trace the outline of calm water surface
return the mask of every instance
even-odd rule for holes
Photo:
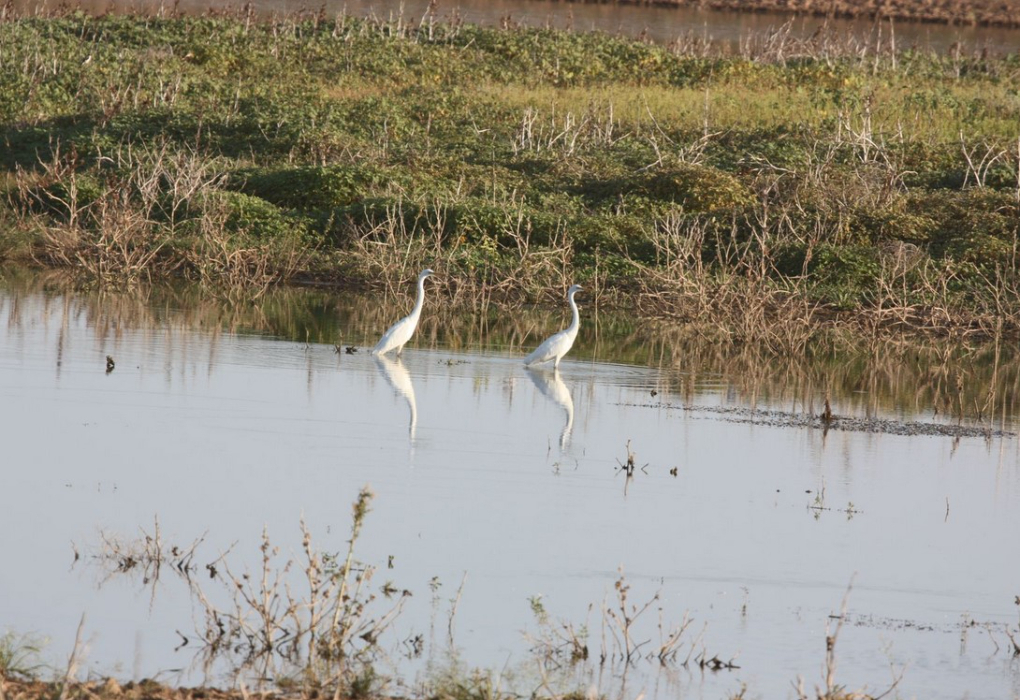
[[[298,552],[302,516],[323,551],[345,550],[352,500],[367,483],[377,494],[356,554],[381,568],[376,583],[390,580],[415,594],[396,626],[394,639],[427,632],[465,581],[455,617],[455,643],[464,664],[496,669],[527,663],[529,644],[522,632],[537,632],[528,599],[538,595],[551,617],[583,625],[589,604],[602,602],[623,568],[635,603],[660,592],[664,620],[678,623],[688,611],[708,656],[735,657],[740,669],[713,673],[638,663],[625,680],[603,679],[603,691],[624,696],[721,698],[747,684],[751,697],[789,697],[798,674],[809,689],[822,681],[826,626],[852,580],[848,621],[839,638],[837,681],[878,693],[902,669],[901,698],[1020,698],[1020,661],[1008,655],[1005,625],[1017,629],[1020,564],[1014,550],[1020,526],[1020,459],[1016,437],[901,436],[746,423],[715,408],[750,409],[747,390],[730,371],[687,373],[681,362],[633,364],[624,340],[605,335],[594,352],[590,334],[557,373],[525,371],[521,352],[563,321],[566,312],[536,313],[516,340],[471,335],[472,321],[445,329],[429,324],[400,361],[334,352],[333,341],[364,347],[410,304],[401,298],[382,308],[374,299],[305,291],[239,308],[192,296],[78,294],[10,280],[0,285],[0,422],[3,435],[0,628],[48,635],[53,663],[63,664],[84,611],[88,672],[202,683],[191,645],[174,650],[202,621],[185,588],[171,579],[148,587],[135,577],[109,575],[87,561],[104,534],[132,538],[158,521],[166,541],[186,543],[204,535],[207,560],[233,545],[236,559],[255,568],[263,525],[285,552]],[[931,422],[932,410],[909,403],[909,392],[863,401],[849,392],[831,397],[855,414]],[[773,389],[754,406],[799,412],[808,399]],[[618,472],[628,440],[640,469],[630,481]],[[653,619],[635,637],[658,638]],[[113,373],[104,372],[107,354],[117,362]],[[433,299],[424,314],[441,314]]]

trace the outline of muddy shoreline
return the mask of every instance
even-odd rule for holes
[[[128,682],[122,685],[113,678],[70,683],[66,691],[66,699],[111,700],[250,700],[250,694],[235,690],[226,690],[207,687],[192,688],[171,686],[147,679],[137,682]],[[64,697],[64,683],[56,681],[6,679],[0,686],[0,697],[4,700],[38,700]],[[300,697],[300,694],[289,696],[276,692],[258,692],[260,698]]]
[[[610,0],[622,5],[639,5],[667,7],[697,7],[732,12],[767,13],[847,19],[866,19],[951,25],[1020,28],[1020,3],[1016,0],[961,0],[957,1],[935,0],[924,2],[917,0],[867,0],[861,3],[845,0]],[[608,4],[602,0],[562,0],[568,2]]]
[[[830,430],[906,436],[930,436],[960,438],[1013,438],[1016,434],[1003,428],[995,428],[990,425],[982,427],[957,423],[943,423],[832,415],[828,418],[821,415],[768,409],[680,404],[659,402],[644,404],[619,404],[636,407],[675,410],[699,414],[727,422],[786,428],[806,428],[826,431]]]

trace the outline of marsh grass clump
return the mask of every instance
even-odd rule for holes
[[[152,531],[141,530],[141,535],[136,538],[127,538],[101,533],[99,550],[93,555],[95,560],[101,562],[111,575],[136,571],[141,571],[144,585],[154,584],[159,581],[164,570],[171,570],[178,575],[188,578],[197,571],[195,559],[196,551],[205,539],[199,538],[185,546],[166,543],[163,538],[158,517],[154,521]],[[75,548],[75,559],[80,558],[80,553]],[[112,363],[108,357],[108,367]]]
[[[239,569],[233,547],[206,562],[199,553],[204,537],[182,546],[164,540],[157,519],[153,530],[133,540],[103,535],[100,547],[86,558],[99,564],[109,576],[141,574],[141,583],[155,591],[161,576],[168,573],[186,584],[203,617],[195,632],[201,642],[200,659],[207,665],[226,662],[242,682],[252,676],[260,680],[275,679],[279,686],[292,685],[319,696],[329,692],[334,698],[376,696],[387,680],[377,675],[372,663],[382,652],[382,636],[391,628],[411,593],[388,582],[376,589],[371,585],[376,568],[354,559],[355,546],[370,509],[373,493],[367,486],[360,491],[353,505],[350,538],[345,552],[322,552],[314,546],[311,531],[301,522],[302,543],[299,556],[284,557],[264,528],[259,546],[259,567]]]
[[[47,644],[47,640],[32,634],[18,634],[13,631],[6,631],[0,638],[0,689],[7,680],[28,680],[37,677],[39,673],[47,668],[46,664],[41,660],[41,655]]]
[[[519,692],[513,689],[513,674],[505,670],[499,672],[480,669],[465,669],[461,663],[452,663],[429,682],[426,692],[427,700],[508,700],[519,697]]]
[[[18,169],[10,197],[20,210],[22,226],[39,228],[39,241],[33,255],[41,262],[74,270],[78,274],[109,283],[127,283],[177,275],[233,286],[249,286],[263,291],[270,285],[290,278],[308,255],[301,224],[260,198],[223,190],[225,176],[217,171],[217,161],[195,150],[162,139],[155,144],[122,144],[109,155],[96,156],[97,172],[82,171],[82,154],[55,147],[50,161],[41,161],[36,170]]]
[[[677,664],[686,668],[693,658],[696,665],[711,666],[702,643],[704,630],[692,638],[687,631],[693,621],[686,612],[679,624],[668,624],[664,619],[665,612],[658,591],[649,599],[634,603],[631,599],[631,585],[621,570],[613,586],[613,594],[605,598],[601,606],[601,621],[599,625],[599,646],[592,650],[590,616],[596,606],[588,605],[588,619],[579,626],[570,621],[554,620],[548,613],[539,595],[529,599],[532,613],[538,626],[538,634],[530,637],[539,658],[548,664],[566,663],[571,664],[586,663],[597,658],[597,665],[624,668],[643,660],[654,660],[663,665]],[[658,639],[637,637],[648,631],[644,622],[647,612],[654,607],[658,610],[657,631]],[[731,658],[728,662],[720,662],[720,667],[736,668]],[[678,655],[685,646],[689,651],[682,662]]]
[[[298,677],[305,688],[331,689],[335,698],[354,691],[365,693],[379,682],[371,665],[381,637],[399,615],[409,592],[386,584],[376,594],[369,587],[376,568],[358,563],[354,558],[354,548],[372,499],[372,492],[365,487],[354,502],[351,535],[345,555],[322,553],[314,548],[310,531],[302,524],[302,561],[279,559],[279,550],[264,531],[260,548],[262,565],[258,572],[237,573],[223,556],[209,573],[231,595],[229,604],[216,603],[194,577],[189,580],[193,594],[205,611],[206,626],[200,633],[211,658],[221,654],[236,657],[240,668],[256,669],[264,677],[277,675]],[[303,596],[292,592],[287,573],[300,566],[307,588]]]

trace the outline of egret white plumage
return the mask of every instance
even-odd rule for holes
[[[553,360],[554,368],[558,368],[560,360],[571,348],[577,335],[579,327],[579,312],[574,298],[576,293],[583,288],[576,284],[569,288],[567,296],[572,312],[572,320],[569,326],[561,331],[549,337],[523,360],[526,366],[530,366]]]
[[[371,352],[374,356],[387,353],[395,349],[398,356],[401,354],[403,346],[409,341],[417,327],[424,301],[424,282],[427,277],[434,274],[433,270],[425,269],[419,275],[417,283],[417,296],[415,304],[410,314],[393,324],[382,336]]]

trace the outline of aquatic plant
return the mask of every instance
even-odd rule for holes
[[[0,636],[0,685],[7,679],[29,679],[34,678],[43,670],[47,668],[40,657],[47,644],[47,639],[31,634],[20,634],[9,630]]]
[[[830,615],[826,623],[825,634],[826,653],[823,674],[824,686],[815,686],[814,700],[879,700],[893,692],[899,684],[905,669],[893,670],[893,679],[885,690],[876,695],[869,694],[866,689],[850,690],[836,682],[837,659],[836,650],[837,642],[847,616],[847,608],[850,594],[853,587],[852,579],[844,595],[838,615]],[[799,677],[795,686],[799,700],[810,700],[810,696],[804,690],[803,678]],[[831,627],[832,620],[836,620],[835,629]]]
[[[289,679],[308,691],[331,692],[335,698],[352,693],[364,694],[379,681],[371,665],[382,636],[397,619],[410,592],[385,582],[376,592],[371,586],[375,567],[357,562],[354,549],[370,509],[373,493],[367,486],[361,489],[352,506],[351,532],[346,552],[321,552],[314,546],[311,533],[302,520],[302,559],[282,556],[265,528],[260,539],[260,569],[239,571],[232,561],[232,547],[210,561],[201,564],[196,555],[204,536],[182,546],[165,541],[157,521],[137,539],[103,534],[97,551],[87,556],[102,565],[110,576],[141,572],[142,584],[153,589],[165,572],[184,582],[201,610],[204,622],[195,631],[202,644],[201,655],[207,665],[228,660],[242,683],[250,671],[260,678]],[[305,589],[301,594],[293,588],[292,571],[300,571]]]
[[[588,618],[583,624],[575,625],[572,621],[552,619],[539,595],[529,598],[532,613],[538,626],[537,634],[529,635],[540,658],[547,663],[562,661],[574,664],[597,660],[598,666],[627,667],[641,660],[655,660],[664,665],[677,663],[686,667],[694,660],[695,665],[703,666],[718,663],[718,668],[736,668],[732,659],[726,662],[708,660],[703,644],[704,630],[693,638],[686,634],[693,620],[686,612],[679,623],[664,623],[663,608],[658,591],[646,600],[636,603],[631,601],[631,585],[621,569],[613,587],[612,596],[607,596],[600,606],[601,615],[599,645],[593,652],[590,639],[592,628],[589,620],[595,604],[587,606]],[[659,612],[657,624],[658,640],[635,638],[646,614],[654,605]],[[679,653],[684,646],[688,647],[688,653],[683,662],[679,661]]]

